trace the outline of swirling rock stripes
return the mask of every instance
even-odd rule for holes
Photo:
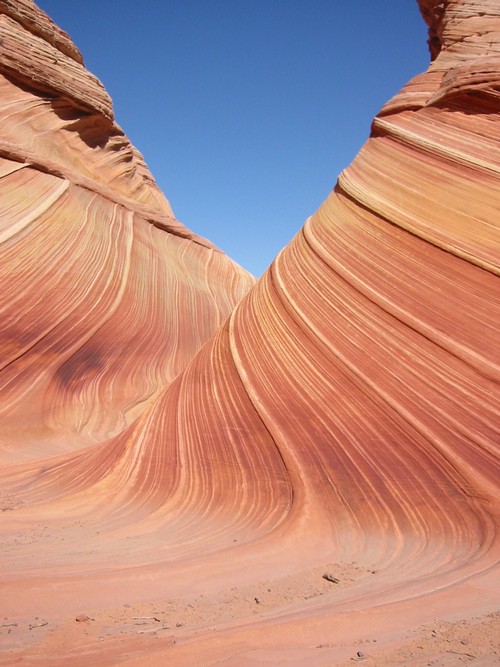
[[[369,655],[432,619],[477,616],[497,608],[499,567],[499,281],[498,12],[494,0],[422,0],[421,8],[428,23],[432,64],[383,107],[361,152],[340,177],[332,193],[257,282],[215,248],[179,224],[136,150],[93,98],[91,79],[81,78],[84,113],[78,100],[42,94],[39,83],[18,89],[11,75],[1,83],[0,124],[0,331],[0,496],[2,581],[9,614],[27,620],[37,595],[55,627],[44,643],[30,646],[31,636],[19,630],[17,656],[56,665],[73,658],[76,664],[340,664],[373,634]],[[21,1],[0,3],[20,31],[34,30],[38,40],[80,62],[62,38],[52,38],[45,19]],[[155,624],[168,607],[169,635],[152,645],[129,624],[142,613]],[[75,599],[92,613],[101,636],[74,635]],[[328,570],[339,581],[322,590],[304,583]],[[65,72],[50,68],[42,73],[57,92],[65,85]],[[125,614],[120,627],[119,645],[109,630]]]
[[[1,358],[0,456],[5,460],[36,457],[74,449],[105,439],[125,428],[184,367],[254,281],[205,240],[196,236],[175,219],[169,204],[156,185],[141,156],[113,120],[111,102],[99,81],[84,68],[79,52],[67,37],[33,3],[0,2],[0,18],[3,22],[1,63],[6,76],[0,79],[0,181],[2,192],[0,207],[0,276],[2,293]]]
[[[368,143],[361,151],[358,162],[340,176],[339,185],[349,196],[392,223],[400,226],[432,243],[485,268],[498,272],[497,238],[498,230],[498,220],[492,186],[498,177],[477,178],[475,172],[470,173],[463,167],[457,167],[431,155],[381,137]],[[420,205],[410,212],[402,209],[390,194],[396,182],[401,200],[415,193],[415,178],[419,179]],[[438,227],[425,217],[425,212],[431,204],[436,216],[441,223]],[[466,187],[470,192],[470,198],[459,208],[460,194]],[[377,191],[366,187],[367,181],[377,177],[379,184]],[[479,203],[483,212],[479,220],[473,216]],[[396,172],[391,165],[397,160],[401,161]]]
[[[2,228],[0,232],[0,243],[4,243],[9,239],[22,231],[49,209],[62,195],[68,188],[70,182],[62,182],[56,179],[46,178],[37,178],[37,174],[29,170],[25,170],[9,168],[2,177],[2,186],[5,191],[4,208],[0,213],[2,217]],[[30,195],[22,201],[14,201],[14,189],[25,188],[30,190]],[[4,161],[6,167],[12,163]]]
[[[425,532],[425,519],[420,527],[413,524],[412,516],[415,508],[412,486],[420,487],[421,511],[435,512],[434,526],[439,515],[446,516],[445,507],[457,501],[463,511],[460,490],[471,485],[464,472],[455,479],[449,477],[444,454],[439,448],[436,435],[413,424],[407,411],[393,402],[403,400],[402,393],[410,382],[403,383],[404,373],[397,366],[405,362],[392,357],[395,351],[390,348],[390,329],[370,332],[368,312],[356,313],[354,296],[342,280],[338,282],[338,300],[333,298],[334,279],[327,267],[309,257],[297,239],[277,260],[273,272],[276,281],[267,280],[266,295],[251,293],[259,310],[260,331],[255,317],[252,327],[240,325],[239,355],[243,366],[250,367],[251,351],[244,352],[245,343],[251,349],[258,344],[261,351],[259,368],[253,364],[250,395],[257,394],[256,403],[265,405],[272,421],[276,441],[282,445],[285,462],[303,473],[307,470],[308,493],[319,496],[317,515],[326,510],[341,542],[352,531],[359,540],[361,521],[369,534],[382,522],[386,539],[392,530],[398,535]],[[284,286],[280,279],[280,267],[288,277],[293,262],[294,268],[293,298],[290,297],[290,284]],[[281,391],[276,394],[266,386],[265,377],[275,377]],[[306,282],[314,283],[317,296],[312,307]],[[408,399],[413,419],[418,413],[415,394]],[[357,531],[345,526],[350,514],[355,516]],[[446,520],[448,533],[453,535],[455,530],[453,521]],[[413,466],[420,456],[424,457],[417,475]],[[285,410],[281,404],[283,394],[292,410]],[[410,347],[406,363],[414,371]],[[242,309],[249,299],[236,311],[234,317],[243,318]],[[333,507],[327,509],[330,485]],[[371,344],[385,348],[385,352],[370,349]],[[484,461],[485,473],[494,460]],[[314,409],[314,421],[304,418]],[[279,340],[278,334],[287,331],[286,339]],[[392,385],[384,386],[384,372]],[[242,333],[252,331],[251,342]],[[420,415],[429,410],[429,405],[424,404]],[[435,419],[442,428],[447,421]],[[321,299],[322,292],[333,300]],[[387,405],[387,397],[392,397],[392,405]],[[365,544],[366,553],[374,554]],[[388,500],[393,492],[393,503]]]
[[[72,432],[78,443],[82,437],[106,437],[117,431],[137,415],[145,401],[150,399],[181,370],[222,319],[246,288],[239,284],[239,275],[224,256],[198,245],[186,255],[186,247],[192,245],[189,241],[168,235],[122,207],[58,178],[25,167],[1,179],[16,179],[12,189],[5,187],[5,202],[14,202],[8,209],[11,232],[19,243],[5,248],[2,254],[3,292],[9,300],[9,310],[2,322],[3,360],[2,388],[5,392],[2,407],[2,422],[6,439],[15,438],[26,400],[32,401],[32,420],[39,402],[39,428],[49,429],[55,440]],[[212,278],[205,267],[208,260],[230,279],[234,275],[234,292],[212,285]],[[29,187],[31,195],[19,203],[19,188]],[[170,294],[172,301],[167,301],[163,294]],[[109,409],[99,409],[104,401]],[[141,269],[148,265],[147,275]]]
[[[9,159],[37,167],[42,171],[64,178],[139,212],[148,212],[151,216],[172,218],[173,214],[165,196],[160,192],[149,173],[140,154],[134,149],[119,127],[97,113],[84,114],[73,106],[66,97],[36,95],[18,86],[7,78],[1,78],[0,83],[0,111],[3,121],[0,130],[0,154]]]
[[[212,341],[203,347],[184,373],[171,383],[160,399],[147,410],[138,421],[109,442],[80,451],[77,455],[62,455],[42,464],[10,465],[10,491],[20,493],[26,503],[45,512],[59,520],[57,508],[64,498],[64,516],[69,520],[88,521],[90,517],[111,542],[102,557],[104,562],[117,557],[122,562],[137,562],[137,550],[124,555],[124,542],[135,534],[149,537],[139,550],[148,561],[197,557],[201,546],[205,554],[251,540],[268,533],[285,519],[292,505],[292,488],[285,465],[268,431],[243,390],[238,392],[239,376],[229,354],[229,325],[228,321]],[[56,549],[50,559],[52,566],[82,567],[63,551]],[[94,533],[86,537],[88,549],[103,542]],[[100,561],[99,548],[96,548],[94,563]],[[197,416],[201,406],[204,419]],[[251,434],[252,448],[247,446]],[[226,371],[220,374],[221,363]]]

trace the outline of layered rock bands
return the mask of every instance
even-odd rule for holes
[[[114,120],[111,101],[99,81],[86,70],[76,46],[29,0],[0,0],[0,94],[0,507],[2,606],[6,618],[0,660],[42,660],[43,664],[234,664],[339,664],[353,645],[371,635],[389,643],[394,634],[436,618],[491,611],[498,592],[499,442],[500,6],[496,0],[420,0],[428,26],[432,64],[386,104],[373,122],[371,136],[326,200],[258,282],[209,243],[179,224],[143,161]],[[339,582],[307,592],[303,586],[326,564],[337,569]],[[102,624],[94,639],[73,628],[75,616],[84,610],[88,627]],[[142,636],[132,619],[149,618],[151,633]],[[33,627],[36,615],[47,624]]]

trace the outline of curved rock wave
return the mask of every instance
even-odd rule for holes
[[[0,175],[2,312],[1,426],[3,527],[6,537],[2,570],[10,615],[26,619],[32,611],[35,588],[55,630],[40,646],[19,631],[15,650],[61,664],[65,637],[73,637],[65,657],[140,665],[154,658],[173,664],[281,664],[295,660],[308,665],[338,664],[369,630],[381,643],[431,619],[476,615],[494,610],[498,580],[499,460],[499,150],[498,6],[495,2],[421,0],[421,10],[429,25],[432,64],[386,104],[374,121],[371,136],[331,194],[255,285],[245,272],[177,222],[142,161],[101,105],[102,95],[82,69],[80,98],[64,99],[65,64],[55,77],[45,68],[43,74],[53,87],[49,101],[37,77],[30,90],[15,85],[11,69],[4,70]],[[191,621],[166,628],[154,647],[137,638],[129,616],[93,646],[64,625],[78,605],[92,611],[103,628],[120,605],[152,612],[162,606]],[[46,51],[57,47],[45,37],[47,19],[35,8],[31,24],[18,18],[31,3],[0,2],[18,31],[40,22],[36,35]],[[305,584],[328,564],[339,572],[338,585]],[[96,127],[107,127],[106,141],[93,145],[89,138]]]

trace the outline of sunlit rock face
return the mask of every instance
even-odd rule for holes
[[[82,664],[179,665],[339,664],[369,640],[372,655],[426,621],[475,617],[493,610],[498,600],[499,432],[499,264],[500,9],[496,1],[421,1],[422,14],[429,25],[432,65],[386,104],[374,121],[371,136],[330,195],[252,289],[250,276],[178,223],[140,158],[114,123],[109,99],[97,80],[84,69],[75,47],[30,2],[2,2],[1,177],[2,374],[2,498],[4,615],[18,623],[4,643],[10,656],[35,656],[55,665],[74,657]],[[91,616],[86,634],[74,625],[81,611]],[[326,567],[337,575],[338,585],[321,579]],[[36,615],[48,624],[30,631]]]
[[[0,460],[44,457],[55,451],[65,451],[105,439],[126,427],[181,370],[225,318],[254,280],[206,241],[197,237],[175,219],[169,204],[156,185],[143,160],[114,121],[111,102],[101,83],[83,67],[81,56],[68,37],[29,1],[0,2],[1,51],[0,110],[0,273],[2,304],[0,351]]]

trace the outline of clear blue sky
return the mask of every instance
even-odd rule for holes
[[[341,170],[349,164],[368,136],[372,117],[410,78],[428,67],[427,32],[415,0],[134,0],[37,0],[38,5],[68,32],[83,54],[86,66],[100,78],[113,100],[117,121],[144,156],[156,180],[169,199],[177,218],[197,233],[208,238],[258,277],[330,192]]]

